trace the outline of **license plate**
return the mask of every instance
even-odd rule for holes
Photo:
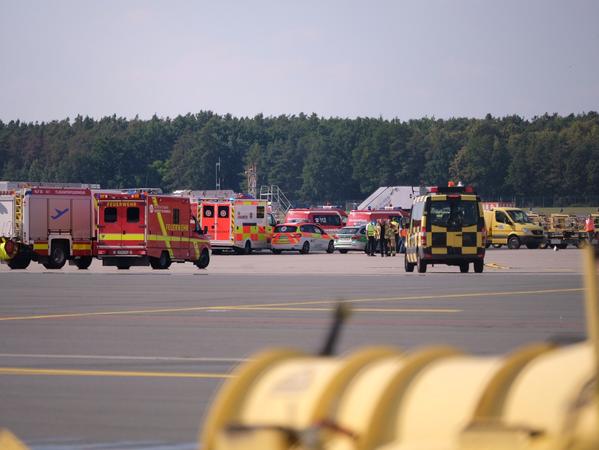
[[[130,251],[128,250],[119,250],[115,251],[115,254],[120,255],[129,255],[130,253]]]

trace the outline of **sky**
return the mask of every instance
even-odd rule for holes
[[[315,113],[323,117],[378,117],[405,120],[427,117],[444,118],[518,115],[529,118],[547,113],[565,115],[599,110],[599,0],[421,0],[405,1],[303,0],[299,1],[129,0],[0,0],[0,120],[47,121],[84,116],[99,118],[110,114],[128,118],[173,117],[207,110],[240,117],[291,115]]]

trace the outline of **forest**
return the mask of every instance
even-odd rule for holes
[[[215,164],[221,160],[221,188],[245,191],[245,169],[251,164],[257,164],[259,185],[276,184],[295,202],[361,200],[379,186],[446,184],[449,179],[474,185],[483,198],[573,196],[599,199],[599,114],[595,112],[564,116],[547,114],[529,119],[518,116],[444,119],[426,118],[406,121],[377,118],[328,118],[305,114],[268,117],[261,115],[240,118],[204,111],[173,118],[129,119],[114,116],[97,119],[80,116],[59,121],[27,123],[19,121],[0,122],[0,180],[98,183],[104,188],[160,187],[167,192],[176,189],[215,189]]]

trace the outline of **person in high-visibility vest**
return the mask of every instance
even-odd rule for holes
[[[589,214],[589,215],[585,221],[585,231],[587,234],[589,242],[590,243],[592,242],[595,236],[595,227],[594,220],[593,216]]]
[[[389,239],[388,243],[389,247],[388,250],[391,256],[396,256],[397,248],[397,239],[399,236],[399,225],[395,218],[392,218],[389,224]]]
[[[366,251],[369,256],[374,256],[376,248],[376,231],[377,225],[374,219],[366,225],[366,232],[368,240],[367,245]]]

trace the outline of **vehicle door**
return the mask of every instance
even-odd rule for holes
[[[99,200],[98,229],[98,242],[100,246],[112,246],[125,247],[140,246],[144,244],[145,240],[145,217],[143,205],[143,201],[125,200]]]
[[[191,244],[190,239],[192,229],[190,225],[191,217],[191,212],[188,204],[185,200],[181,200],[173,205],[172,228],[172,246],[178,258],[188,259],[190,255],[190,248]]]
[[[228,240],[232,240],[231,217],[231,205],[228,203],[224,204],[217,204],[215,212],[216,214],[215,221],[216,219],[216,240],[221,241]]]
[[[322,250],[327,250],[329,242],[331,238],[324,229],[314,224],[313,228],[314,238],[316,245],[315,249]]]
[[[506,213],[502,211],[495,211],[495,231],[496,231],[495,236],[496,238],[504,240],[507,242],[507,238],[509,234],[511,227],[511,223]]]
[[[217,203],[209,202],[202,202],[200,209],[200,224],[204,234],[208,236],[210,240],[216,240],[216,226],[215,213],[217,213]]]

